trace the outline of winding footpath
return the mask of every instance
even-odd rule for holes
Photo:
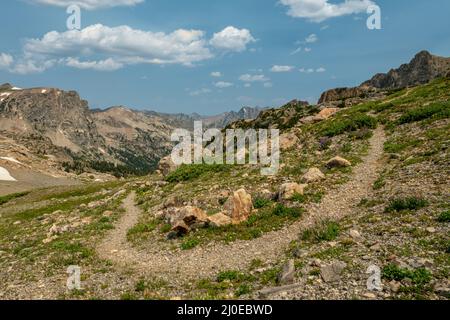
[[[98,253],[101,258],[110,260],[118,266],[130,268],[137,273],[160,277],[169,281],[181,280],[186,281],[215,276],[219,271],[228,270],[245,270],[253,259],[259,259],[263,261],[275,261],[283,255],[290,242],[297,239],[300,231],[326,219],[338,219],[351,215],[355,212],[358,203],[364,198],[368,197],[372,189],[372,185],[377,179],[382,168],[383,145],[386,139],[383,128],[378,128],[371,139],[369,151],[360,164],[353,169],[351,180],[329,191],[319,204],[311,204],[306,207],[307,213],[304,218],[280,230],[267,233],[259,238],[248,241],[236,241],[230,244],[220,243],[212,243],[203,247],[199,247],[186,251],[173,251],[161,250],[156,242],[152,249],[143,251],[133,248],[126,240],[127,230],[137,223],[140,213],[139,209],[134,205],[135,193],[131,193],[125,200],[123,204],[126,212],[118,222],[115,229],[107,235],[97,249]]]

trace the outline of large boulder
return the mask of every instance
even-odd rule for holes
[[[341,157],[337,156],[328,161],[327,164],[326,164],[328,168],[343,167],[347,167],[351,166],[351,162]]]
[[[323,108],[315,117],[315,119],[319,121],[329,119],[329,118],[340,110],[339,108]]]
[[[208,223],[208,216],[202,209],[195,207],[191,206],[187,206],[185,207],[184,207],[179,210],[179,214],[180,220],[182,220],[190,229],[194,229],[198,228],[203,227]]]
[[[311,168],[303,175],[302,180],[302,181],[307,183],[311,183],[325,179],[325,175],[322,173],[320,169],[316,168]]]
[[[343,262],[339,261],[332,263],[332,264],[321,267],[320,272],[321,272],[321,276],[324,281],[328,283],[336,282],[340,281],[341,277],[341,275],[346,267],[347,267],[347,264]]]
[[[295,133],[289,132],[291,133],[285,133],[280,135],[280,149],[284,151],[292,148],[298,144],[299,140],[299,139]]]
[[[177,169],[178,167],[172,160],[171,156],[170,155],[161,159],[158,166],[158,170],[165,176],[166,176]]]
[[[224,205],[224,214],[231,218],[232,222],[235,224],[237,224],[247,220],[251,213],[253,209],[252,196],[243,189],[234,192],[228,199]]]
[[[304,193],[304,189],[307,185],[301,185],[297,183],[286,183],[282,185],[281,186],[279,192],[279,200],[291,200],[294,195],[297,194],[303,195]]]
[[[218,213],[213,215],[208,218],[209,224],[211,226],[221,228],[219,227],[223,227],[232,224],[232,219],[228,216],[223,213]]]

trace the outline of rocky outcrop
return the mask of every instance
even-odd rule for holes
[[[166,156],[160,160],[158,166],[158,170],[165,176],[166,176],[177,169],[178,166],[172,161],[171,156]]]
[[[320,169],[316,168],[311,168],[303,175],[302,180],[302,182],[309,183],[311,183],[319,181],[325,179],[325,175],[322,173]]]
[[[209,224],[210,226],[219,228],[222,227],[232,224],[232,219],[228,216],[222,213],[218,213],[208,217]]]
[[[297,194],[303,195],[304,193],[304,188],[306,187],[305,185],[301,185],[297,183],[286,183],[282,185],[281,186],[279,192],[279,200],[291,200],[294,195]]]
[[[450,71],[450,58],[434,56],[427,51],[421,51],[409,63],[401,65],[398,69],[393,69],[386,73],[379,73],[369,80],[364,82],[360,86],[351,88],[338,88],[326,91],[321,95],[318,104],[329,104],[345,106],[353,105],[363,101],[363,99],[374,98],[381,96],[380,90],[387,90],[398,89],[425,84],[437,78],[446,76]]]
[[[436,78],[445,76],[450,70],[450,58],[440,57],[433,55],[427,51],[420,51],[408,64],[404,64],[397,69],[391,69],[387,74],[381,73],[376,75],[371,79],[363,83],[362,86],[367,86],[382,89],[396,89],[425,84]]]
[[[351,166],[351,162],[341,157],[337,156],[328,161],[326,164],[327,167],[330,168],[343,167],[347,167]]]
[[[171,223],[172,227],[171,233],[172,232],[176,233],[179,236],[185,235],[192,230],[198,229],[206,226],[209,221],[208,216],[204,211],[199,208],[191,206],[187,206],[182,208],[169,210],[166,213],[166,219]]]
[[[291,149],[299,143],[299,139],[295,133],[291,132],[287,133],[285,133],[280,136],[280,149],[283,151]]]
[[[234,192],[227,200],[224,205],[224,212],[222,212],[232,220],[233,224],[237,224],[247,220],[252,212],[253,208],[253,204],[251,195],[247,193],[245,189],[241,189]]]

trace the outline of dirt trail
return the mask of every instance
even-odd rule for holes
[[[311,204],[306,208],[308,213],[303,219],[281,230],[268,233],[257,239],[249,241],[237,241],[230,244],[216,243],[186,251],[161,251],[156,243],[152,250],[140,251],[131,247],[126,240],[126,231],[137,222],[139,211],[134,204],[134,194],[130,195],[124,202],[126,213],[118,223],[116,227],[104,240],[97,250],[102,258],[108,259],[120,266],[127,266],[139,273],[156,276],[172,281],[183,280],[191,280],[213,276],[222,270],[245,269],[253,259],[260,259],[264,261],[273,261],[282,256],[289,243],[297,238],[301,230],[324,219],[338,219],[352,214],[360,200],[369,195],[382,167],[381,159],[383,152],[383,146],[386,139],[382,128],[377,128],[370,140],[369,154],[363,158],[363,162],[354,168],[350,181],[327,193],[320,204]]]

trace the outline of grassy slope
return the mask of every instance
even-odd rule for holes
[[[450,79],[437,81],[422,87],[400,91],[380,102],[371,102],[345,109],[332,119],[319,123],[293,129],[302,145],[282,153],[282,170],[278,176],[271,178],[261,176],[257,166],[238,166],[220,170],[201,169],[193,174],[183,172],[186,181],[173,181],[164,186],[156,187],[133,182],[90,186],[86,188],[73,187],[66,190],[39,190],[26,195],[8,197],[0,207],[0,275],[1,291],[9,297],[29,297],[33,290],[40,292],[40,281],[47,285],[43,296],[54,297],[104,298],[113,297],[132,298],[183,295],[195,298],[246,296],[261,287],[276,285],[276,277],[284,261],[266,265],[261,261],[254,261],[247,271],[222,270],[215,279],[205,279],[176,290],[156,279],[147,279],[114,269],[108,261],[99,261],[93,249],[98,238],[109,228],[122,212],[119,205],[122,197],[93,209],[88,209],[83,205],[108,197],[120,189],[136,189],[138,193],[138,204],[145,210],[139,224],[129,232],[129,241],[143,249],[156,243],[164,250],[185,250],[214,241],[233,241],[237,239],[251,239],[271,230],[278,229],[300,218],[287,208],[302,208],[306,202],[317,202],[332,186],[347,181],[352,169],[327,170],[324,166],[325,161],[338,154],[357,164],[366,152],[371,131],[377,124],[385,125],[389,138],[385,147],[388,160],[385,170],[374,186],[374,197],[361,202],[361,214],[357,218],[334,222],[310,231],[310,235],[299,235],[299,239],[286,254],[290,258],[295,250],[304,250],[308,254],[296,259],[299,280],[305,278],[312,284],[319,279],[317,268],[310,266],[311,259],[319,258],[325,261],[336,259],[348,261],[354,269],[345,276],[350,282],[354,273],[365,272],[362,257],[367,255],[386,268],[385,279],[401,278],[404,273],[389,267],[392,255],[403,261],[418,256],[433,261],[428,267],[432,279],[417,286],[407,287],[395,297],[436,297],[430,285],[448,277],[449,259],[449,231],[444,212],[448,212],[448,159]],[[286,180],[299,181],[302,174],[311,166],[318,166],[328,175],[325,181],[311,186],[304,197],[300,197],[280,210],[273,202],[261,203],[257,213],[247,224],[221,229],[204,229],[183,239],[167,243],[165,236],[168,227],[152,217],[157,207],[171,198],[181,203],[192,203],[212,214],[221,210],[224,198],[220,193],[225,190],[231,191],[243,187],[256,198],[259,191],[265,188],[275,192],[279,185]],[[81,292],[64,293],[65,269],[70,264],[84,265],[83,280],[87,287]],[[73,232],[65,233],[51,243],[43,243],[52,224],[59,221],[63,223],[74,217],[78,219],[89,218],[89,222]],[[366,239],[363,246],[356,245],[347,235],[350,228],[358,228]],[[401,200],[406,197],[426,200],[426,205],[417,207],[406,202],[406,209],[402,209]],[[375,252],[369,248],[376,241],[383,243],[383,252]],[[320,299],[332,296],[326,289]],[[103,211],[113,210],[112,216],[104,216]],[[384,210],[393,203],[395,210]],[[425,230],[432,227],[436,231],[431,233]],[[11,283],[18,287],[6,289]],[[150,181],[156,181],[158,177],[150,177]],[[255,272],[260,268],[264,268],[264,272]]]

